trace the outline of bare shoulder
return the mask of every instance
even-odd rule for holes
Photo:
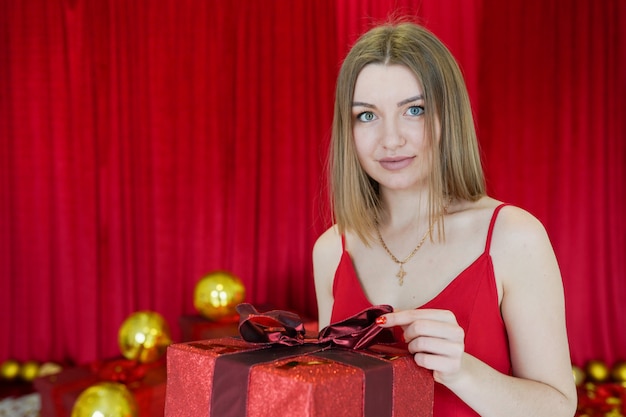
[[[323,281],[332,282],[332,278],[341,258],[342,250],[341,236],[339,234],[336,226],[332,226],[319,236],[314,245],[313,250],[313,263],[315,280],[319,283]]]
[[[341,236],[339,235],[337,227],[334,224],[321,234],[316,241],[313,248],[314,254],[318,253],[321,255],[329,255],[334,252],[341,251]]]
[[[498,214],[493,233],[493,248],[494,252],[501,251],[504,253],[515,251],[525,252],[534,248],[539,249],[544,249],[551,244],[544,226],[538,218],[522,208],[511,205],[507,205],[502,208]]]
[[[494,243],[498,244],[502,243],[521,244],[529,240],[540,239],[545,239],[547,236],[544,227],[537,218],[527,211],[519,207],[507,204],[503,206],[497,214],[493,235]],[[474,202],[462,202],[455,204],[452,208],[451,214],[456,215],[471,223],[478,223],[482,224],[490,222],[496,209],[505,203],[489,197],[484,197]]]
[[[555,253],[548,235],[544,226],[539,219],[527,211],[519,207],[509,205],[502,208],[498,214],[493,231],[492,241],[490,252],[496,275],[503,285],[505,289],[522,286],[534,291],[547,285],[561,287],[561,277]]]
[[[546,275],[538,272],[543,269],[553,271],[552,276],[559,276],[556,272],[556,258],[549,238],[545,228],[538,218],[522,208],[512,205],[504,205],[496,214],[489,251],[493,262],[497,282],[499,287],[521,279],[527,283]],[[483,235],[494,216],[495,210],[504,203],[489,197],[484,197],[475,202],[461,202],[453,207],[452,217],[457,216],[461,218],[466,227],[474,229],[476,235]]]

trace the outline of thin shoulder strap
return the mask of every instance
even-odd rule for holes
[[[345,235],[343,234],[341,235],[342,247],[342,252],[345,252]]]
[[[499,212],[504,206],[508,205],[507,203],[503,203],[498,206],[495,209],[492,215],[488,231],[485,248],[485,252],[488,253],[490,252],[490,248],[492,237],[494,226]]]

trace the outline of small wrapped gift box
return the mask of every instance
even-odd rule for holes
[[[34,386],[41,398],[41,417],[70,417],[75,403],[79,395],[87,388],[94,384],[104,381],[117,381],[125,384],[133,395],[138,407],[140,417],[164,416],[164,410],[166,379],[166,366],[164,360],[146,364],[139,364],[123,359],[111,359],[104,361],[98,361],[90,364],[68,368],[56,374],[35,379]]]
[[[433,385],[432,373],[416,365],[411,355],[400,349],[377,343],[377,334],[383,329],[373,324],[376,316],[391,310],[377,306],[362,313],[349,323],[343,322],[333,329],[325,328],[315,340],[304,339],[304,329],[280,319],[255,312],[246,315],[240,323],[240,333],[246,340],[233,337],[175,344],[168,347],[167,360],[168,375],[165,408],[165,415],[169,417],[193,417],[197,416],[222,417],[328,417],[341,415],[347,417],[432,417]]]

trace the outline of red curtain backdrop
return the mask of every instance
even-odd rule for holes
[[[133,311],[152,309],[164,315],[176,340],[178,316],[193,313],[193,287],[204,274],[217,269],[230,270],[242,279],[248,291],[247,301],[317,315],[310,257],[314,240],[329,223],[323,171],[331,123],[335,77],[342,57],[358,34],[391,14],[410,15],[436,32],[457,56],[466,77],[475,112],[490,192],[497,198],[522,206],[539,217],[548,228],[561,264],[567,299],[567,318],[574,362],[626,359],[626,227],[622,213],[625,205],[626,124],[620,105],[626,94],[626,3],[622,0],[522,0],[410,0],[292,1],[147,0],[132,2],[113,0],[9,0],[0,3],[0,362],[9,358],[82,362],[118,354],[117,333],[121,322]]]
[[[544,222],[555,246],[565,283],[569,331],[573,361],[580,364],[593,357],[609,361],[626,358],[626,222],[624,218],[626,199],[626,119],[620,102],[626,93],[626,1],[600,1],[494,2],[484,9],[481,39],[483,60],[480,77],[479,124],[490,190],[501,199],[519,204],[535,214]]]

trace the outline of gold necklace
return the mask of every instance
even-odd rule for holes
[[[426,238],[431,234],[435,221],[426,232],[418,244],[410,254],[402,261],[397,258],[388,248],[383,238],[377,225],[376,230],[378,237],[379,241],[387,253],[395,263],[399,264],[400,268],[396,276],[398,279],[398,283],[401,287],[403,285],[404,277],[406,273],[404,270],[403,265],[411,259],[417,252],[422,246],[425,242]]]
[[[448,213],[448,208],[452,201],[452,197],[448,197],[447,201],[443,207],[442,212],[432,223],[418,244],[414,249],[405,259],[401,261],[390,251],[381,235],[378,224],[376,226],[376,230],[379,241],[382,246],[387,253],[395,263],[399,264],[400,267],[398,272],[396,275],[399,285],[402,287],[406,273],[404,270],[403,265],[409,261],[417,252],[422,246],[425,242],[426,238],[431,234],[434,226],[444,215]]]

